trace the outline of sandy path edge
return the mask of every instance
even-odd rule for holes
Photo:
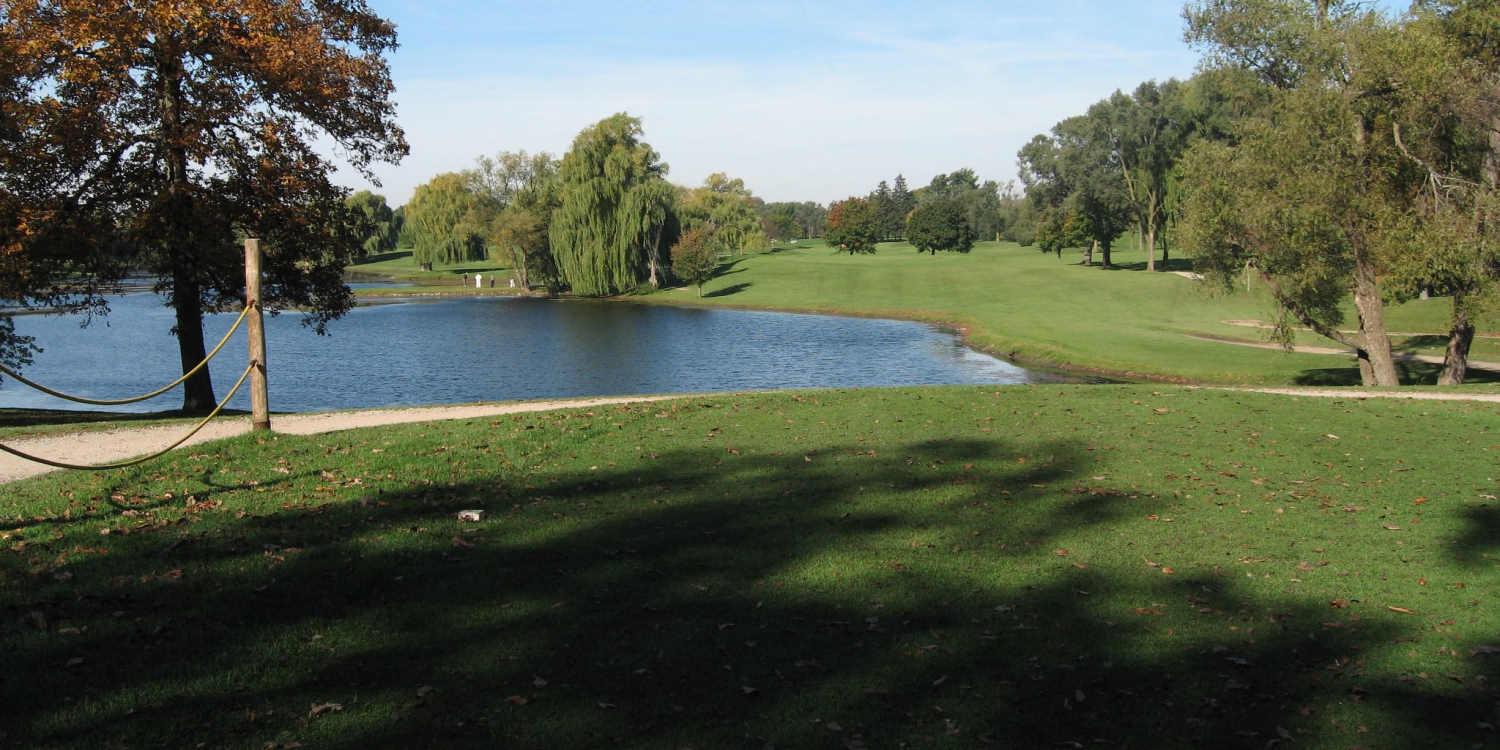
[[[690,397],[694,394],[606,397],[350,411],[298,414],[272,415],[273,431],[280,434],[306,435],[367,427],[430,421],[476,418],[519,413],[619,404],[647,402]],[[24,452],[61,462],[85,465],[118,462],[159,450],[179,438],[191,426],[175,425],[72,433],[9,441],[7,445]],[[212,440],[236,436],[250,431],[250,416],[236,416],[213,421],[185,443],[184,447]],[[0,484],[49,472],[56,469],[0,452]]]

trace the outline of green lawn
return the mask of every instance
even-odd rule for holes
[[[7,485],[0,515],[0,745],[20,747],[528,747],[1269,747],[1494,747],[1500,722],[1500,540],[1500,405],[1373,399],[1320,400],[1154,386],[1033,386],[734,395],[299,437],[248,437],[190,448],[140,468],[103,474],[59,474]],[[460,524],[455,512],[483,507],[482,523]]]
[[[800,248],[745,256],[727,262],[718,277],[706,284],[701,301],[691,287],[659,293],[643,299],[684,304],[717,304],[944,321],[967,329],[971,345],[1021,361],[1057,365],[1129,378],[1152,377],[1191,382],[1270,384],[1358,384],[1358,374],[1351,357],[1289,354],[1192,339],[1188,335],[1264,342],[1264,333],[1223,321],[1273,318],[1270,299],[1261,289],[1216,296],[1198,282],[1170,273],[1144,273],[1144,257],[1128,249],[1115,252],[1116,269],[1078,266],[1073,255],[1060,259],[1009,243],[979,243],[971,254],[922,255],[904,243],[883,243],[872,257],[832,253],[819,241],[803,241]],[[1394,332],[1439,333],[1447,331],[1448,301],[1436,299],[1391,308],[1389,326]],[[1472,357],[1500,361],[1500,338],[1478,339]],[[1437,365],[1404,364],[1409,382],[1435,382]],[[1410,351],[1441,354],[1442,340],[1396,341]],[[1297,343],[1331,347],[1332,343],[1307,333]],[[1500,321],[1482,321],[1488,333],[1500,333]],[[1174,260],[1174,269],[1188,266]]]
[[[348,275],[354,280],[395,280],[410,283],[408,287],[358,290],[361,298],[409,295],[442,296],[457,296],[483,294],[510,293],[508,285],[511,274],[509,266],[492,260],[473,261],[449,264],[434,264],[432,271],[423,271],[408,249],[369,257],[350,266]],[[482,288],[474,288],[474,274],[481,274],[485,281]],[[492,277],[496,280],[492,288],[488,282]]]

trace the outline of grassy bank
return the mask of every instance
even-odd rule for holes
[[[905,243],[883,243],[876,255],[856,257],[833,253],[820,241],[804,241],[794,248],[743,256],[729,261],[698,297],[696,289],[682,288],[625,299],[687,305],[719,305],[899,318],[948,323],[964,329],[973,346],[1019,361],[1124,377],[1213,383],[1335,385],[1358,384],[1358,372],[1351,356],[1299,354],[1241,346],[1224,342],[1265,343],[1265,331],[1231,322],[1273,318],[1272,300],[1259,288],[1211,295],[1202,284],[1172,273],[1144,273],[1144,256],[1127,248],[1115,253],[1116,269],[1079,267],[1071,255],[1063,260],[1009,243],[979,243],[971,254],[922,255]],[[1389,329],[1418,335],[1393,337],[1398,353],[1442,355],[1449,301],[1435,298],[1391,307]],[[421,275],[407,256],[355,268],[413,281],[418,287],[364,291],[365,296],[462,292],[460,273],[474,273],[478,266],[456,266]],[[1495,335],[1475,341],[1473,359],[1500,361],[1500,321],[1483,320],[1480,330]],[[1438,365],[1407,361],[1400,366],[1408,383],[1435,383]],[[1334,346],[1311,332],[1298,335],[1298,345]],[[1500,373],[1473,371],[1470,379],[1480,384],[1500,379]],[[1168,267],[1185,270],[1191,264],[1177,259]],[[487,266],[483,272],[504,274],[506,269]]]
[[[139,469],[99,475],[61,474],[8,485],[0,531],[0,652],[5,654],[0,744],[33,747],[595,747],[1204,746],[1261,748],[1290,739],[1295,747],[1469,747],[1495,744],[1500,660],[1498,477],[1500,406],[1488,404],[1303,399],[1146,386],[949,388],[743,395],[339,433],[312,438],[250,437],[190,449]],[[456,510],[485,508],[480,524],[459,523]]]

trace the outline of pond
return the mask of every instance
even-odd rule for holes
[[[1027,370],[966,348],[953,332],[914,322],[720,309],[683,308],[610,302],[502,297],[404,301],[358,307],[319,337],[302,326],[296,312],[266,319],[271,409],[282,412],[561,397],[800,388],[1056,382],[1059,377]],[[127,294],[113,300],[111,314],[84,328],[72,317],[31,315],[15,317],[17,332],[34,336],[45,349],[23,373],[29,378],[60,391],[98,398],[118,398],[152,391],[180,375],[171,311],[154,294]],[[247,362],[244,336],[238,333],[211,367],[217,397],[223,397]],[[78,408],[8,380],[0,385],[0,407]],[[151,411],[178,408],[182,394],[178,390],[120,410]],[[235,314],[206,316],[207,345],[211,347],[234,321]],[[230,402],[232,408],[249,409],[244,390]]]

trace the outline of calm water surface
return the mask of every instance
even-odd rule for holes
[[[266,320],[272,411],[299,411],[557,397],[764,389],[954,384],[1018,384],[1056,380],[965,348],[952,333],[924,324],[899,321],[715,309],[695,309],[589,301],[551,301],[521,298],[463,298],[363,306],[330,326],[330,336],[315,336],[293,312]],[[153,294],[130,294],[117,298],[108,317],[81,328],[77,318],[32,315],[16,317],[17,332],[35,336],[45,350],[23,374],[57,390],[99,398],[118,398],[152,391],[180,375],[171,311]],[[217,396],[222,397],[246,365],[246,343],[239,332],[211,366]],[[8,381],[0,385],[0,407],[79,408]],[[155,411],[180,406],[180,389],[121,410]],[[235,320],[233,314],[206,316],[207,346],[211,347]],[[229,405],[249,409],[244,390]]]

